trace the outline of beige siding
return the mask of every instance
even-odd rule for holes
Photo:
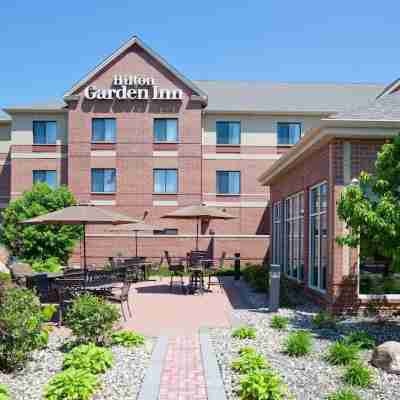
[[[216,121],[240,121],[242,133],[241,140],[241,144],[247,146],[277,146],[277,122],[301,122],[303,134],[309,129],[320,125],[320,117],[298,116],[256,115],[244,115],[224,114],[218,115],[204,114],[204,123],[203,144],[208,145],[216,145]]]

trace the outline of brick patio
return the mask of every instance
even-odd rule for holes
[[[215,286],[212,292],[208,292],[203,295],[184,295],[178,285],[170,291],[168,278],[164,278],[160,281],[142,282],[135,285],[130,298],[130,302],[133,314],[133,318],[124,323],[124,328],[135,330],[149,336],[157,336],[164,335],[171,336],[196,334],[200,328],[209,327],[230,327],[231,299],[234,288],[221,289]],[[229,298],[226,291],[230,291]]]

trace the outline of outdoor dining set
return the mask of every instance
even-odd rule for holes
[[[166,249],[157,263],[147,261],[146,257],[138,257],[138,231],[157,230],[154,226],[145,224],[142,220],[136,219],[90,205],[75,205],[20,222],[25,225],[46,224],[56,224],[83,225],[83,266],[78,268],[63,267],[61,272],[55,272],[35,273],[29,270],[21,274],[24,278],[26,286],[36,290],[39,296],[45,301],[52,298],[59,304],[59,321],[61,325],[64,311],[72,301],[75,296],[84,293],[90,293],[120,304],[123,316],[126,321],[125,307],[130,317],[133,317],[129,303],[129,293],[132,284],[149,279],[150,274],[166,263],[170,276],[169,286],[172,292],[174,286],[179,285],[183,294],[203,294],[205,290],[210,290],[212,285],[221,285],[217,275],[219,267],[207,251],[199,250],[198,246],[199,238],[199,224],[205,220],[234,218],[224,211],[202,205],[186,207],[164,216],[164,218],[189,219],[196,219],[197,223],[196,236],[196,249],[187,253],[186,257],[172,257]],[[107,265],[101,269],[87,265],[86,248],[86,228],[87,224],[110,225],[122,225],[125,231],[135,232],[135,256],[126,258],[118,257],[109,257]],[[13,277],[18,279],[16,268]],[[187,284],[185,276],[189,276]],[[115,226],[111,231],[117,231]]]

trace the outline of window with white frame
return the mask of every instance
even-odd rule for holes
[[[275,264],[282,265],[282,222],[283,224],[282,217],[283,217],[282,212],[282,202],[278,201],[273,204],[272,211],[272,263]]]
[[[328,200],[328,187],[326,183],[321,183],[310,189],[309,210],[309,232],[310,236],[309,253],[309,286],[324,291],[325,291],[327,286],[328,247],[328,224],[327,220]]]
[[[284,241],[284,270],[287,276],[302,281],[304,280],[304,193],[302,192],[289,197],[285,201],[285,218]]]

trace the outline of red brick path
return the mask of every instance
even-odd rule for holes
[[[189,336],[180,336],[170,339],[168,345],[167,352],[161,377],[159,400],[207,400],[205,379],[199,341],[197,334]]]

